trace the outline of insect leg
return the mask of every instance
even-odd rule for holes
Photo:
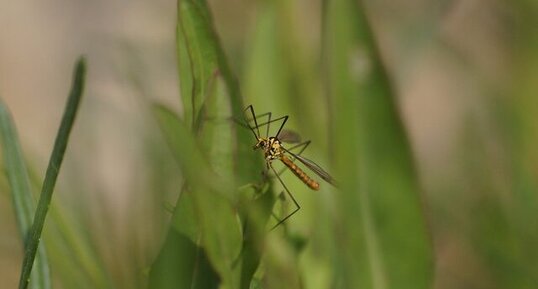
[[[243,118],[247,127],[251,130],[257,140],[260,134],[259,131],[259,129],[255,115],[252,105],[249,105],[243,112],[250,110],[251,113],[256,126],[255,127],[258,134],[256,134],[255,130],[252,128],[246,118],[244,112],[243,114]]]
[[[299,152],[294,154],[300,156],[306,149],[310,144],[312,142],[309,140],[304,142],[303,142],[293,146],[288,149],[288,151],[294,150],[298,148],[302,148],[298,151]],[[283,167],[278,173],[279,176],[286,171],[287,171],[287,167]],[[295,161],[296,158],[292,155],[290,158],[292,162]]]
[[[269,130],[270,126],[269,124],[271,123],[272,113],[270,112],[268,112],[268,120],[266,130],[266,137],[269,138]]]
[[[277,177],[279,181],[283,187],[285,191],[291,199],[295,205],[296,207],[297,208],[293,211],[271,228],[271,230],[273,230],[277,227],[284,222],[298,211],[300,210],[300,206],[288,189],[277,173],[272,164],[268,163],[268,164]]]
[[[270,127],[269,125],[272,121],[271,122],[272,117],[272,113],[271,112],[268,112],[258,115],[255,116],[255,119],[259,119],[266,116],[268,117],[268,121],[264,123],[259,125],[258,127],[260,128],[265,125],[267,125],[266,132],[266,136],[268,139],[269,135],[269,131]],[[253,119],[248,119],[246,120],[250,122]]]
[[[279,121],[283,119],[284,119],[284,123],[283,121],[284,124],[285,122],[288,117],[289,116],[284,116],[282,117],[276,118],[260,124],[259,127],[264,127],[262,126],[267,125],[271,123]],[[283,125],[282,123],[281,127],[282,129]],[[271,113],[267,113],[265,114],[269,114]],[[275,136],[277,136],[276,134]],[[279,131],[280,133],[280,130]]]
[[[238,124],[244,127],[249,128],[252,130],[254,129],[258,129],[266,125],[268,126],[267,129],[267,137],[269,137],[269,124],[273,123],[274,122],[280,121],[284,119],[284,121],[281,126],[279,130],[279,133],[282,128],[288,117],[288,116],[281,117],[273,119],[271,119],[272,114],[269,112],[267,113],[262,114],[259,116],[263,116],[267,115],[269,116],[269,120],[258,125],[256,121],[255,124],[258,126],[256,127],[251,127],[251,126],[234,118],[233,120]],[[257,136],[259,136],[255,134],[257,133],[253,133]],[[247,121],[246,118],[245,121]]]
[[[272,113],[271,112],[265,113],[259,116],[269,115],[269,120],[265,123],[258,125],[257,118],[252,105],[250,105],[243,111],[249,110],[251,110],[250,111],[252,115],[252,119],[254,120],[255,126],[257,133],[257,137],[261,136],[259,129],[262,126],[267,124],[267,125],[275,121],[282,119],[284,119],[284,120],[276,136],[277,137],[284,125],[288,118],[288,116],[285,116],[271,121],[271,117]],[[246,118],[245,117],[245,121],[248,125],[250,121]],[[269,133],[269,126],[267,129],[267,136]]]
[[[293,150],[294,150],[300,147],[302,148],[296,153],[293,154],[297,155],[301,155],[304,151],[310,145],[311,141],[309,140],[308,140],[293,146],[286,150],[290,151]],[[294,158],[292,155],[292,160],[294,160]]]
[[[288,118],[287,114],[286,116],[284,116],[280,118],[277,119],[283,119],[283,121],[278,131],[275,136],[277,139],[279,135],[284,126],[288,119]]]

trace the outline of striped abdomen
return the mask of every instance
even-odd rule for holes
[[[292,162],[289,158],[285,156],[281,156],[280,160],[302,181],[309,187],[314,190],[319,190],[319,183],[314,180],[307,175],[304,171]]]

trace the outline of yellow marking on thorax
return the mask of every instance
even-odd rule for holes
[[[278,158],[282,155],[282,151],[280,142],[277,138],[273,137],[268,138],[270,139],[263,139],[264,142],[265,140],[265,145],[263,148],[266,160],[271,161]]]

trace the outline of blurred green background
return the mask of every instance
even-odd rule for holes
[[[202,1],[185,0],[182,11],[174,1],[56,1],[0,1],[0,96],[11,111],[37,197],[70,83],[73,61],[83,52],[89,67],[85,95],[69,145],[43,235],[55,288],[175,288],[148,282],[156,271],[173,276],[177,266],[189,266],[188,256],[152,267],[157,256],[176,256],[166,250],[178,232],[190,237],[193,230],[205,236],[199,245],[208,251],[208,272],[220,277],[227,288],[240,287],[234,256],[248,248],[237,245],[248,236],[234,220],[249,220],[248,205],[237,205],[238,195],[249,183],[262,182],[260,155],[250,151],[253,136],[229,123],[228,116],[238,116],[241,108],[252,103],[259,114],[270,110],[274,116],[290,115],[287,126],[313,142],[303,154],[331,172],[341,185],[338,190],[321,181],[321,191],[311,191],[288,172],[283,179],[302,207],[285,225],[266,235],[259,232],[254,246],[262,258],[259,268],[242,259],[242,268],[258,268],[252,280],[248,278],[251,288],[538,288],[538,130],[538,1],[364,1],[324,0],[208,1],[209,17]],[[0,181],[0,279],[6,288],[16,287],[23,251],[7,179],[2,175]],[[181,204],[199,211],[200,222],[193,226],[178,208]],[[205,112],[200,119],[205,130],[194,138],[188,134],[201,106]],[[199,199],[176,202],[188,190],[200,192]],[[197,186],[205,178],[214,180],[220,188]],[[282,189],[276,182],[265,193],[274,195]],[[214,144],[220,132],[227,146]],[[226,214],[228,208],[237,209],[239,216]],[[156,114],[154,104],[161,104]]]

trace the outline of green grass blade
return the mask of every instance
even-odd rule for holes
[[[161,128],[180,167],[188,185],[188,190],[184,190],[176,208],[172,222],[173,227],[191,238],[194,243],[198,244],[199,240],[213,266],[221,277],[223,283],[229,288],[235,288],[238,282],[232,270],[232,263],[239,254],[241,246],[241,235],[236,215],[232,206],[233,192],[230,180],[222,177],[210,167],[206,158],[197,142],[189,131],[177,116],[169,110],[163,107],[157,107],[155,112]],[[190,228],[186,233],[184,228]],[[191,218],[187,219],[190,214]]]
[[[30,187],[28,174],[21,150],[16,130],[7,108],[0,99],[0,132],[3,145],[4,159],[6,171],[11,190],[12,198],[16,215],[18,226],[22,239],[25,240],[32,223],[32,218],[35,206]],[[36,269],[31,273],[30,280],[30,287],[37,289],[46,289],[51,288],[50,271],[47,256],[43,245],[38,250],[35,262]]]
[[[252,136],[250,132],[233,123],[231,117],[241,120],[244,106],[241,97],[238,84],[230,69],[214,28],[210,13],[205,1],[180,0],[178,4],[177,50],[184,114],[184,124],[192,128],[196,137],[196,143],[200,144],[201,162],[186,162],[186,157],[176,157],[190,188],[181,195],[173,217],[173,227],[191,237],[194,242],[198,234],[203,235],[202,246],[227,287],[233,288],[239,286],[240,282],[247,284],[252,273],[243,274],[243,278],[238,275],[237,269],[245,269],[241,264],[232,267],[231,261],[236,258],[241,247],[240,232],[234,232],[238,226],[237,219],[232,210],[240,197],[234,187],[252,183],[260,176],[261,164],[252,151]],[[202,192],[197,186],[203,187],[209,184],[198,183],[200,175],[206,182],[216,180],[215,175],[219,176],[217,184],[226,181],[225,189],[211,185],[213,192],[224,192],[225,199]],[[189,150],[178,149],[185,143],[169,142],[175,154],[189,155]],[[167,138],[172,140],[178,137],[177,129],[167,132],[163,129]],[[240,208],[241,221],[252,214]],[[250,262],[252,266],[243,271],[254,272],[259,262]],[[184,166],[192,164],[196,166],[204,162],[204,167],[197,170]],[[247,226],[261,226],[262,222],[252,220]],[[182,137],[183,141],[194,136],[190,133]],[[198,223],[189,222],[193,215],[198,219]],[[250,250],[248,256],[258,253]],[[250,238],[248,242],[254,242],[255,238]],[[206,214],[210,210],[216,214]],[[225,227],[235,229],[226,231]]]
[[[500,288],[533,288],[537,280],[531,272],[533,263],[524,263],[533,259],[526,256],[533,253],[533,246],[525,247],[525,240],[519,239],[516,220],[510,211],[505,209],[506,204],[498,197],[504,193],[504,188],[494,181],[498,177],[494,169],[496,165],[491,154],[485,149],[488,145],[483,133],[473,118],[468,118],[462,140],[462,156],[456,158],[464,160],[460,169],[464,185],[460,193],[463,198],[470,196],[481,196],[477,201],[468,201],[460,208],[458,213],[465,212],[467,205],[470,212],[466,221],[458,225],[458,231],[464,232],[470,242],[470,246],[473,253],[482,260],[483,269],[491,273],[492,281]],[[454,196],[457,192],[452,184],[450,193]]]
[[[61,123],[51,156],[47,170],[33,223],[25,244],[25,252],[19,284],[19,288],[23,289],[27,288],[34,261],[38,248],[41,235],[55,185],[67,145],[69,137],[75,118],[78,107],[81,99],[84,86],[86,67],[84,59],[80,59],[77,63],[75,70],[72,88],[69,96]]]
[[[174,229],[170,230],[163,246],[155,261],[152,265],[149,277],[149,288],[158,289],[190,288],[191,289],[207,289],[218,288],[220,282],[219,277],[211,265],[203,249],[182,233]]]
[[[319,69],[319,55],[313,45],[307,41],[308,37],[304,35],[305,31],[298,22],[297,15],[302,14],[301,8],[291,1],[266,1],[261,3],[256,10],[257,16],[254,25],[255,29],[249,46],[246,50],[249,54],[242,84],[245,92],[245,97],[253,102],[256,107],[268,108],[277,115],[290,114],[291,118],[287,128],[294,127],[300,130],[302,136],[306,136],[320,147],[325,147],[327,141],[323,134],[327,130],[326,111],[326,103],[323,98]],[[307,30],[317,30],[314,25]]]
[[[488,180],[488,193],[495,192],[488,204],[481,197],[479,209],[473,209],[474,215],[481,215],[471,232],[475,246],[492,278],[492,283],[501,288],[527,289],[536,287],[538,283],[538,226],[538,172],[536,168],[538,157],[538,131],[536,127],[536,116],[538,112],[538,99],[536,95],[538,88],[538,57],[536,53],[538,46],[538,36],[536,29],[538,22],[538,3],[534,1],[512,1],[510,7],[515,19],[513,30],[518,36],[511,45],[515,48],[509,52],[513,62],[509,68],[510,82],[509,90],[499,89],[504,94],[496,98],[488,98],[495,106],[497,115],[504,130],[504,139],[500,143],[507,146],[505,158],[510,162],[503,168],[510,179],[508,188],[499,185],[499,165],[495,162],[500,152],[484,156],[484,163],[479,170],[475,166],[474,171],[489,172]],[[468,152],[470,156],[483,155],[486,147],[492,142],[488,138],[482,146]],[[505,87],[496,82],[494,88]]]
[[[55,268],[56,276],[62,283],[67,288],[77,287],[82,288],[112,288],[111,281],[101,260],[98,253],[85,235],[84,226],[80,226],[78,220],[69,215],[63,209],[62,200],[57,200],[51,203],[49,210],[49,221],[47,224],[47,230],[43,231],[42,239],[47,240],[54,240],[46,243],[50,266]],[[39,191],[43,183],[43,177],[38,175],[36,168],[30,164],[28,170],[32,191]],[[70,255],[71,258],[66,259],[64,255]]]
[[[195,111],[194,105],[193,76],[191,69],[191,58],[188,51],[187,42],[183,29],[184,29],[182,24],[178,18],[176,30],[176,43],[177,47],[176,51],[178,62],[178,69],[180,89],[180,94],[183,105],[183,120],[188,127],[192,127],[194,125]]]
[[[178,18],[177,39],[181,89],[182,96],[184,107],[186,123],[196,123],[201,108],[207,95],[207,90],[214,73],[218,68],[218,63],[217,45],[208,17],[204,1],[186,1],[178,1]]]
[[[509,137],[514,143],[513,154],[514,180],[514,198],[517,205],[515,212],[522,255],[525,255],[524,271],[526,275],[520,282],[527,281],[526,285],[512,288],[530,288],[538,283],[538,249],[535,245],[538,241],[538,230],[536,224],[538,209],[538,174],[536,168],[538,152],[538,132],[536,128],[536,116],[538,112],[538,101],[536,95],[538,88],[537,78],[538,74],[538,57],[535,52],[538,47],[538,36],[536,32],[538,21],[538,4],[534,1],[516,1],[511,3],[517,12],[518,18],[516,31],[521,33],[516,42],[518,49],[515,53],[517,59],[513,87],[514,96],[505,98],[513,103],[509,106],[516,108],[511,118],[514,123],[513,132]],[[530,224],[529,220],[536,220]]]
[[[258,113],[265,112],[266,108],[270,108],[275,115],[279,115],[287,111],[285,108],[281,111],[279,106],[286,105],[287,99],[290,95],[287,80],[287,67],[282,54],[282,50],[279,46],[278,37],[278,20],[276,8],[277,3],[269,1],[263,3],[257,12],[256,22],[253,24],[254,30],[252,34],[249,38],[251,39],[248,45],[246,61],[242,82],[242,87],[245,97],[249,104],[253,104],[255,108],[264,108],[264,111],[258,111]]]
[[[343,269],[338,278],[344,288],[430,288],[432,284],[432,253],[419,198],[419,191],[409,146],[397,111],[393,93],[366,20],[355,0],[335,0],[327,2],[326,31],[327,64],[329,71],[332,116],[336,174],[341,180],[341,192],[338,200],[342,210],[340,221],[345,235],[341,239],[338,267]]]
[[[182,173],[188,183],[200,184],[205,189],[218,192],[231,199],[232,184],[216,175],[210,167],[199,145],[192,135],[175,113],[164,106],[156,105],[154,111],[159,125],[163,133],[168,144],[172,149],[172,153],[180,166]]]
[[[237,81],[230,68],[214,28],[208,7],[205,1],[179,0],[178,5],[177,44],[178,67],[181,89],[181,96],[183,100],[184,123],[189,127],[195,127],[200,124],[195,121],[204,121],[199,115],[207,97],[211,94],[211,83],[217,73],[223,80],[228,95],[232,114],[226,117],[234,116],[241,119],[244,106]],[[250,150],[251,136],[247,130],[238,130],[235,134],[237,138],[237,149],[239,154],[244,154]],[[243,180],[248,180],[253,178],[251,163],[247,162],[243,164],[239,164],[236,168],[238,176]]]

